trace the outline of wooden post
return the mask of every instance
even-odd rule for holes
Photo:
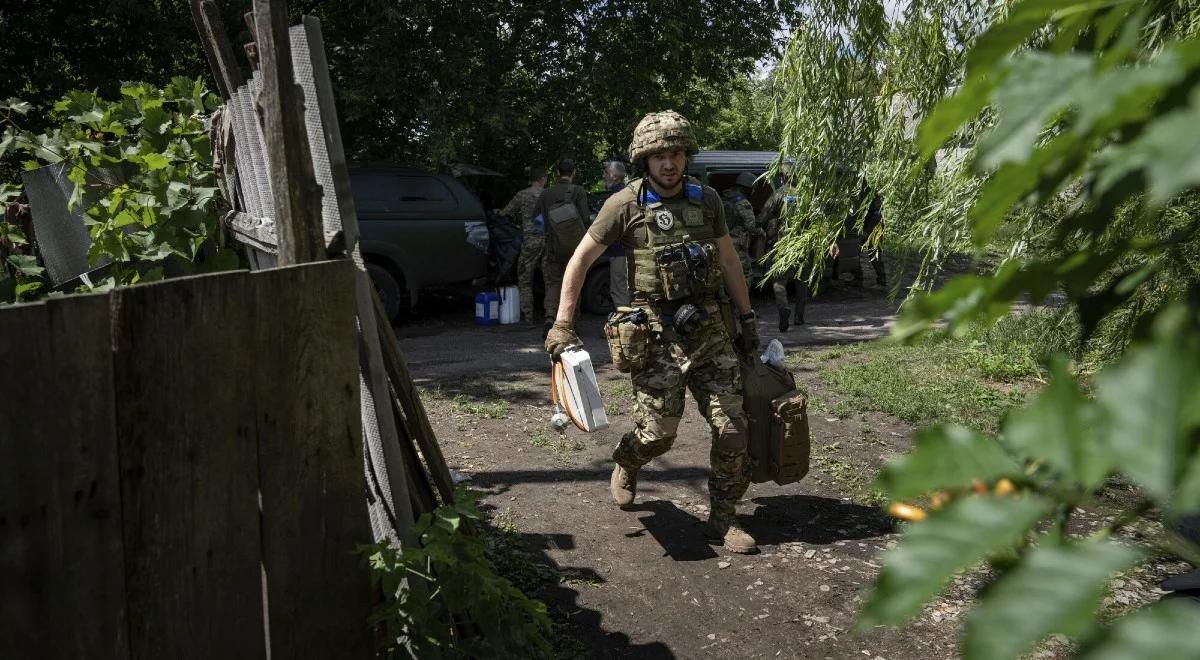
[[[263,89],[258,102],[267,150],[275,209],[274,219],[279,247],[278,265],[287,265],[322,260],[325,256],[320,200],[321,190],[315,179],[304,121],[303,91],[295,84],[287,22],[286,3],[282,0],[254,0],[255,31],[262,72]]]
[[[239,86],[246,81],[235,58],[234,51],[231,45],[218,9],[212,0],[191,0],[190,4],[194,21],[219,90],[223,98],[228,100]]]

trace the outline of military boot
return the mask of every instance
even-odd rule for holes
[[[789,324],[791,311],[786,307],[780,307],[778,312],[779,318],[779,332],[786,332],[789,328]]]
[[[720,540],[726,550],[741,554],[752,554],[758,552],[755,539],[741,527],[734,517],[710,517],[706,527],[706,533],[711,540]]]
[[[636,494],[637,469],[628,469],[617,463],[614,468],[610,481],[610,492],[616,504],[622,509],[629,509],[633,504]]]
[[[798,302],[793,306],[795,307],[794,314],[796,325],[806,325],[805,316],[806,304]]]

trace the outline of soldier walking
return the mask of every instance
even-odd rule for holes
[[[722,192],[721,196],[723,203],[728,230],[741,263],[745,280],[750,283],[752,274],[751,245],[754,239],[763,233],[758,224],[749,198],[752,193],[756,178],[752,173],[745,172],[738,174],[734,186]]]
[[[530,186],[518,191],[501,211],[501,215],[520,218],[523,236],[520,254],[518,258],[518,282],[522,321],[527,324],[534,325],[533,291],[532,287],[534,275],[542,262],[545,249],[544,218],[537,216],[537,204],[543,192],[546,175],[542,167],[530,166],[529,171]],[[543,270],[543,279],[548,296],[550,287]]]
[[[619,242],[614,242],[604,253],[610,257],[609,265],[610,271],[610,296],[614,306],[626,306],[629,302],[627,254]],[[605,164],[603,177],[605,186],[607,190],[614,193],[624,188],[627,171],[624,163],[614,160]]]
[[[772,278],[772,287],[778,314],[778,326],[780,333],[789,330],[793,317],[796,325],[804,325],[806,308],[810,295],[809,285],[815,269],[819,269],[818,276],[823,277],[825,264],[823,259],[816,263],[807,263],[785,270]],[[772,249],[781,237],[787,206],[794,201],[786,176],[761,211],[759,217],[760,224],[766,227],[768,249]],[[788,286],[794,282],[796,291],[793,307],[789,307]],[[830,248],[830,255],[836,259],[840,249],[835,242]]]
[[[566,206],[574,206],[579,222],[585,226],[589,217],[586,194],[582,187],[572,183],[576,168],[570,159],[561,159],[557,165],[558,181],[544,191],[537,203],[537,213],[549,222],[551,215],[550,210]],[[542,267],[545,280],[545,320],[544,331],[549,331],[556,317],[559,303],[564,264],[571,254],[560,255],[555,245],[556,241],[549,241],[543,255]]]
[[[546,339],[546,349],[556,358],[566,347],[582,344],[574,328],[576,306],[588,268],[610,243],[621,241],[631,262],[630,300],[647,322],[642,344],[628,348],[640,358],[628,365],[636,395],[634,414],[635,429],[625,434],[613,453],[615,464],[609,489],[617,505],[626,509],[633,504],[640,467],[671,448],[683,413],[685,390],[690,390],[711,429],[709,492],[711,508],[706,531],[729,550],[746,554],[757,550],[754,538],[737,523],[735,508],[749,486],[748,431],[743,405],[737,350],[748,355],[758,351],[758,329],[739,259],[726,225],[723,206],[715,190],[685,177],[687,159],[699,150],[691,124],[679,114],[670,110],[646,115],[636,127],[630,148],[630,160],[647,174],[608,199],[567,265],[557,319]],[[741,331],[734,337],[723,319],[720,297],[724,291],[732,301]]]

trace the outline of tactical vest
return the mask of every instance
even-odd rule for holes
[[[703,186],[689,181],[684,182],[684,195],[680,198],[664,200],[643,180],[631,184],[637,200],[637,210],[631,220],[634,246],[629,252],[628,264],[630,289],[633,298],[642,298],[655,302],[678,301],[690,298],[701,298],[715,293],[722,284],[718,254],[715,238],[715,209],[705,207]],[[689,293],[680,296],[681,281],[671,283],[671,274],[664,275],[658,259],[666,248],[681,246],[687,242],[711,246],[708,272],[701,277],[689,279]]]

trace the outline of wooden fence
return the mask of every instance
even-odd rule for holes
[[[208,275],[0,309],[0,575],[0,641],[4,658],[343,658],[371,656],[370,586],[354,547],[371,540],[364,495],[358,340],[352,263],[340,259],[265,271]]]

